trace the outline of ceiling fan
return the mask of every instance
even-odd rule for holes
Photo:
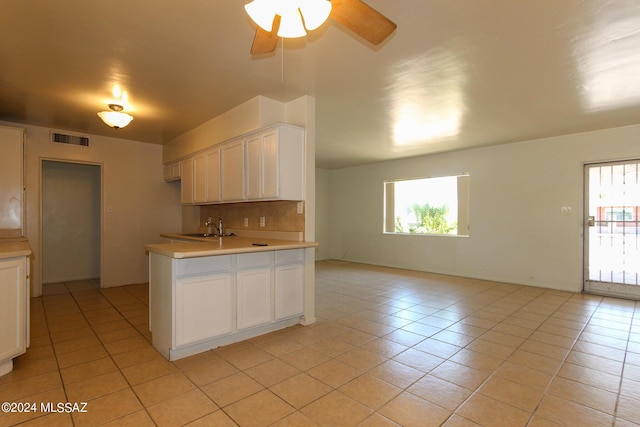
[[[397,25],[380,13],[360,0],[333,0],[321,2],[328,4],[326,11],[330,10],[329,17],[335,20],[374,45],[378,45],[394,32]],[[274,11],[270,11],[267,25],[258,25],[251,50],[252,55],[269,53],[275,50],[279,37],[278,33],[281,25],[281,15]],[[302,33],[291,37],[298,37],[307,33],[301,28]],[[251,16],[250,9],[252,2],[245,7]],[[300,11],[296,8],[295,13],[300,17]],[[265,2],[265,0],[259,0],[252,3]],[[268,28],[271,23],[270,32],[262,26]]]

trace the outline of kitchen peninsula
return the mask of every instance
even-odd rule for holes
[[[317,246],[315,242],[244,236],[206,237],[193,237],[177,234],[163,234],[171,243],[145,245],[149,255],[150,328],[153,346],[170,361],[308,321],[305,317],[305,249]]]

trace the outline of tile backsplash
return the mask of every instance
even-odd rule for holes
[[[246,230],[279,231],[289,231],[304,232],[305,228],[305,213],[301,214],[297,213],[298,202],[294,201],[270,201],[268,202],[250,202],[200,206],[200,231],[206,231],[204,224],[210,216],[215,224],[217,222],[217,218],[221,216],[225,228],[229,229]],[[260,218],[265,217],[264,227],[260,227]],[[244,221],[247,217],[248,224],[245,228]]]

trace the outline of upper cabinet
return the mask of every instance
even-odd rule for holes
[[[266,130],[245,140],[245,166],[246,198],[252,200],[304,200],[304,130],[295,126],[281,125]]]
[[[220,202],[220,147],[215,147],[186,160],[181,161],[182,175],[181,183],[182,204],[203,204],[216,202]]]
[[[0,238],[9,238],[20,237],[23,235],[24,201],[24,186],[23,182],[24,172],[24,137],[25,133],[24,129],[0,126],[0,169],[2,172],[2,178],[0,181]]]
[[[181,179],[181,172],[180,163],[181,162],[177,161],[163,166],[163,177],[165,182],[169,182],[179,180]]]
[[[194,204],[194,158],[188,158],[180,162],[181,174],[181,204]]]
[[[181,162],[182,204],[202,204],[266,200],[304,200],[305,174],[305,132],[303,128],[284,124],[279,124],[218,145]]]
[[[221,170],[220,153],[221,151],[219,147],[214,147],[205,153],[207,169],[207,191],[206,202],[219,202],[222,200],[221,195]]]
[[[227,202],[244,201],[244,139],[238,139],[221,145],[221,167],[220,175],[222,191],[222,201]]]
[[[205,203],[207,200],[207,159],[204,153],[193,158],[193,203]]]

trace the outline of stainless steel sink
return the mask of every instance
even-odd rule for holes
[[[190,233],[192,234],[181,234],[182,236],[189,237],[209,238],[218,237],[214,234],[196,233],[195,233]]]

